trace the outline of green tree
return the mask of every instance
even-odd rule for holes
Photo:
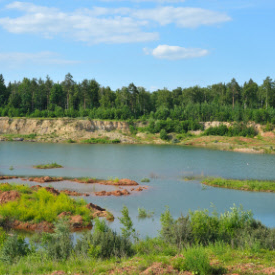
[[[258,87],[257,83],[255,83],[251,78],[248,83],[246,82],[244,83],[243,92],[242,97],[243,95],[244,108],[246,109],[247,106],[251,108],[253,107],[253,106],[257,101],[257,97]]]
[[[2,74],[0,74],[0,106],[4,106],[6,104],[7,100],[7,87],[6,89],[4,78]]]

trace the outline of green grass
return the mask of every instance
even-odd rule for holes
[[[104,137],[105,138],[92,138],[80,141],[82,142],[80,143],[91,144],[115,144],[120,143],[120,139],[116,139],[110,140],[108,138]]]
[[[13,219],[18,220],[24,222],[29,222],[38,223],[44,221],[52,223],[57,221],[57,217],[60,213],[65,212],[70,212],[74,215],[81,215],[87,226],[90,221],[90,210],[86,206],[87,202],[83,199],[79,200],[75,200],[66,195],[62,193],[56,196],[41,188],[37,191],[34,191],[29,187],[23,185],[7,184],[0,184],[0,191],[8,191],[15,190],[19,192],[21,196],[19,200],[13,201],[0,205],[0,215],[4,221],[6,219],[10,220]]]
[[[143,178],[142,177],[141,182],[150,182],[150,179],[148,178]]]
[[[138,208],[138,217],[139,219],[150,218],[154,215],[154,211],[149,211],[144,208]]]
[[[63,166],[59,164],[58,164],[55,162],[47,164],[42,164],[33,166],[33,168],[40,169],[50,169],[59,168],[63,168]]]
[[[202,180],[202,183],[210,186],[217,187],[232,189],[249,191],[266,192],[275,192],[275,183],[274,181],[254,180],[236,180],[232,179],[216,178],[206,178]]]

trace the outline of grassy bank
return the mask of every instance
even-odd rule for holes
[[[243,190],[248,191],[267,192],[275,192],[275,183],[274,181],[254,180],[236,180],[232,179],[216,178],[207,178],[202,180],[202,183],[210,186],[230,189]]]
[[[215,212],[209,214],[208,210],[193,211],[187,216],[174,219],[168,209],[161,215],[161,228],[158,237],[140,240],[134,228],[127,208],[123,207],[121,221],[121,234],[115,232],[108,227],[104,220],[94,219],[94,231],[83,233],[75,243],[67,222],[61,220],[56,224],[54,234],[44,233],[32,237],[29,244],[16,235],[8,236],[4,231],[0,231],[0,274],[54,274],[53,272],[58,270],[62,274],[181,274],[196,274],[200,275],[223,274],[271,274],[275,271],[274,230],[266,227],[259,222],[255,221],[251,212],[243,210],[234,206],[231,210],[219,215]]]

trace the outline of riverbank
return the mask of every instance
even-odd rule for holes
[[[253,180],[237,180],[233,179],[215,178],[206,178],[202,180],[202,183],[209,186],[216,187],[231,189],[247,191],[263,192],[274,193],[275,191],[275,182],[273,181]]]
[[[157,238],[147,238],[143,240],[138,238],[131,222],[127,208],[123,208],[122,213],[123,217],[120,221],[123,229],[121,234],[110,229],[104,221],[96,219],[94,223],[94,231],[83,233],[75,244],[72,235],[69,231],[68,223],[64,221],[59,222],[52,234],[43,233],[39,235],[32,235],[35,241],[31,250],[28,243],[14,235],[10,236],[1,231],[0,250],[0,274],[41,274],[45,275],[86,274],[140,274],[147,275],[176,274],[189,275],[193,274],[210,275],[216,274],[233,275],[262,274],[274,274],[275,270],[273,229],[265,227],[260,223],[253,219],[253,214],[249,211],[244,211],[240,208],[233,207],[230,211],[220,215],[210,214],[205,210],[191,211],[189,216],[182,216],[175,220],[167,208],[161,218],[162,227]],[[22,248],[12,250],[10,246],[11,242],[14,248]]]
[[[210,148],[221,150],[249,153],[275,153],[275,135],[273,131],[265,132],[266,127],[262,125],[251,123],[249,124],[259,133],[254,137],[239,137],[217,136],[205,136],[201,130],[195,131],[190,131],[186,134],[168,133],[168,140],[162,140],[159,133],[154,134],[144,131],[138,131],[146,126],[146,122],[134,122],[135,132],[131,131],[131,125],[125,121],[105,121],[82,119],[70,119],[64,118],[60,119],[45,119],[23,118],[16,119],[6,118],[0,118],[0,141],[36,142],[59,143],[98,144],[96,143],[111,144],[117,143],[126,144],[156,144],[160,145],[164,144],[168,145],[171,144],[181,146],[192,146]],[[224,122],[206,122],[202,124],[205,130],[211,127],[216,127],[222,125],[230,126],[230,123]]]

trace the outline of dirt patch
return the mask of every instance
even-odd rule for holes
[[[6,191],[1,193],[0,196],[0,204],[3,204],[8,202],[17,200],[21,197],[20,193],[14,190],[10,191]]]
[[[8,227],[10,227],[14,229],[28,231],[47,232],[53,232],[54,227],[52,223],[49,223],[44,221],[39,223],[23,222],[16,220],[12,222],[8,222]]]
[[[158,262],[154,263],[144,271],[141,273],[140,274],[146,275],[150,275],[154,274],[158,275],[165,274],[179,274],[179,272],[173,268],[173,267],[169,265],[164,265],[163,263],[159,263]],[[189,273],[183,273],[186,274],[193,274],[190,272],[191,273],[187,272]]]

